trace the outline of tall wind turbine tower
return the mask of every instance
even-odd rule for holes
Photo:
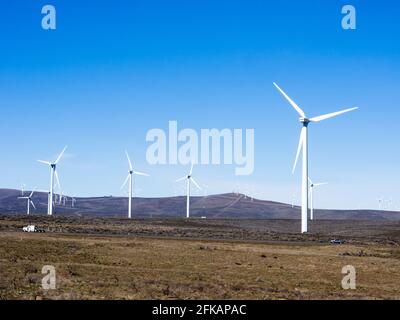
[[[301,216],[301,232],[305,234],[308,230],[307,227],[308,205],[308,125],[313,122],[319,122],[357,109],[359,108],[351,108],[336,112],[311,118],[307,117],[302,109],[274,82],[273,84],[297,112],[300,117],[300,122],[302,125],[300,136],[299,143],[295,160],[292,172],[294,173],[301,150],[303,151],[302,162],[302,180],[301,197],[302,201]]]
[[[38,160],[37,161],[44,164],[49,165],[50,169],[50,184],[48,202],[48,215],[52,215],[53,213],[53,205],[54,185],[54,180],[57,180],[57,184],[60,185],[57,171],[56,170],[57,165],[64,153],[67,148],[67,146],[65,146],[61,153],[58,155],[57,159],[53,162]]]
[[[125,151],[129,166],[128,174],[124,182],[121,187],[121,190],[129,181],[128,208],[128,218],[130,219],[132,216],[132,203],[133,183],[133,179],[132,175],[150,176],[148,174],[136,171],[133,170],[133,167],[128,153],[125,149]]]
[[[187,188],[186,207],[186,218],[189,218],[190,216],[190,182],[194,182],[193,183],[200,191],[201,189],[201,188],[192,176],[193,168],[193,163],[191,164],[191,168],[188,175],[185,176],[176,180],[177,183],[186,179],[187,181]]]

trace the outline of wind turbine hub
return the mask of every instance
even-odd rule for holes
[[[191,177],[191,175],[188,175],[187,178],[190,179]]]
[[[130,170],[129,173],[130,174],[132,175],[133,174],[133,170]]]
[[[51,164],[51,168],[55,169],[56,168],[56,164]]]
[[[309,126],[307,125],[311,122],[310,121],[309,119],[304,117],[305,118],[301,117],[303,118],[300,118],[300,122],[304,125],[302,126]]]

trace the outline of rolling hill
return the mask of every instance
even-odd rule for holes
[[[251,219],[300,219],[300,208],[283,203],[253,199],[241,194],[231,193],[198,197],[191,197],[191,217]],[[69,197],[65,205],[55,204],[55,214],[70,214],[82,216],[122,217],[127,215],[128,198],[105,196],[103,197],[92,197],[82,198],[76,197],[76,202],[74,208]],[[186,199],[183,195],[177,197],[153,198],[133,198],[133,217],[185,217]],[[400,212],[396,212],[373,210],[315,210],[315,219],[364,220],[400,221]],[[17,198],[22,195],[20,190],[8,189],[0,189],[0,214],[26,214],[26,200]],[[31,215],[47,214],[47,193],[41,192],[36,192],[31,199],[35,202],[36,210],[31,207]],[[25,191],[25,196],[29,194],[29,191]]]

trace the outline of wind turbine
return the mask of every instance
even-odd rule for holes
[[[329,184],[325,182],[323,183],[313,183],[311,179],[309,178],[308,178],[310,185],[310,220],[313,220],[313,189],[316,187],[324,185],[325,185]]]
[[[27,215],[31,214],[30,213],[30,206],[31,204],[36,211],[36,208],[32,200],[32,197],[36,189],[36,187],[31,193],[29,196],[26,196],[18,197],[18,199],[27,199]]]
[[[378,199],[379,206],[379,210],[382,210],[383,198],[382,197]]]
[[[67,196],[63,196],[62,198],[62,202],[63,206],[66,206],[66,203],[68,199]]]
[[[57,171],[56,172],[56,167],[57,165],[64,153],[67,148],[67,146],[65,146],[61,153],[58,156],[54,162],[45,161],[41,160],[37,160],[38,162],[49,165],[50,167],[50,185],[48,201],[48,215],[52,215],[53,213],[53,203],[54,183],[54,179],[56,179],[58,185],[60,186],[60,184]]]
[[[74,207],[75,206],[76,198],[75,200],[75,195],[73,195],[71,199],[71,206]]]
[[[305,115],[304,111],[274,82],[274,85],[286,99],[297,112],[300,116],[300,121],[302,124],[302,129],[300,135],[299,143],[295,160],[292,172],[294,173],[301,150],[303,151],[302,162],[302,195],[301,224],[301,232],[306,234],[307,230],[308,202],[308,127],[309,123],[314,122],[319,122],[357,109],[359,108],[351,108],[340,111],[327,114],[315,117],[309,118]]]
[[[132,185],[133,181],[132,176],[133,175],[150,176],[148,174],[140,172],[134,171],[132,165],[128,152],[125,150],[129,166],[129,169],[128,174],[124,182],[121,187],[121,189],[129,182],[129,192],[128,197],[129,201],[128,208],[128,218],[130,219],[132,215],[131,216],[132,210]]]
[[[24,196],[24,189],[26,185],[23,183],[21,185],[21,196]]]
[[[200,191],[201,189],[201,188],[198,184],[193,178],[192,176],[193,168],[193,164],[192,162],[191,167],[189,174],[183,177],[176,180],[175,182],[179,182],[185,180],[186,178],[187,182],[187,192],[186,211],[186,218],[189,218],[190,214],[190,182],[194,182],[193,183]]]

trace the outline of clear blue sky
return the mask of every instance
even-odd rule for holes
[[[0,77],[1,133],[0,187],[18,188],[23,181],[29,189],[36,185],[43,190],[48,187],[49,171],[35,159],[51,160],[68,143],[69,148],[59,167],[60,178],[66,192],[78,195],[122,195],[120,187],[128,169],[123,149],[128,149],[139,171],[150,172],[151,178],[139,177],[135,182],[138,196],[167,196],[183,192],[183,186],[171,183],[189,169],[182,166],[150,166],[145,159],[147,131],[152,128],[167,128],[169,120],[176,120],[181,128],[255,128],[255,173],[246,177],[235,177],[233,165],[197,166],[194,172],[198,182],[207,186],[207,193],[231,192],[234,188],[262,199],[299,203],[300,174],[290,174],[300,128],[296,114],[271,84],[275,80],[311,116],[356,106],[361,108],[355,112],[310,127],[310,175],[317,181],[326,181],[330,184],[320,188],[315,200],[318,207],[337,208],[376,208],[380,197],[391,198],[400,209],[399,180],[400,58],[400,5],[394,1],[350,1],[357,8],[357,31],[346,31],[341,28],[341,9],[346,1],[118,1],[56,1],[18,0],[2,2],[0,13]],[[41,7],[49,3],[57,8],[57,30],[47,32],[41,28]]]

